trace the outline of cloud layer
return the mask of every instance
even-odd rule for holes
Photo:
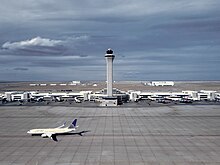
[[[60,1],[51,0],[47,1],[41,0],[36,1],[32,0],[23,0],[10,2],[3,0],[0,7],[0,48],[0,67],[2,71],[0,74],[0,80],[69,80],[73,79],[88,80],[105,80],[105,60],[104,58],[105,50],[110,47],[114,49],[116,56],[114,63],[114,76],[116,80],[219,80],[220,78],[218,65],[220,60],[220,35],[219,31],[220,27],[220,12],[218,8],[220,2],[216,0],[184,0],[180,1],[172,0],[168,1],[160,0],[138,0],[140,1],[130,0],[125,1],[113,0],[108,2],[101,0],[94,0],[74,1],[70,0]]]

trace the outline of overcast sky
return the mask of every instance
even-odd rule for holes
[[[108,0],[37,0],[0,0],[0,81],[17,81],[48,80],[52,81],[83,80],[106,80],[106,64],[104,56],[107,49],[112,48],[115,54],[114,67],[114,80],[220,80],[220,0],[214,0]]]

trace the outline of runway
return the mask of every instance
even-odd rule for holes
[[[153,165],[184,165],[188,164],[197,165],[215,165],[220,164],[220,105],[183,105],[181,106],[143,107],[136,108],[132,107],[106,108],[92,108],[74,107],[52,106],[4,106],[0,107],[0,164],[33,165],[39,164],[46,165],[54,164],[61,165],[81,165],[85,164],[100,165],[109,165],[107,164],[124,165],[146,164]],[[57,136],[58,142],[36,136],[31,136],[26,133],[29,129],[40,128],[56,127],[63,124],[66,120],[68,125],[74,118],[78,118],[79,127],[78,131],[88,131],[82,136],[77,135]]]

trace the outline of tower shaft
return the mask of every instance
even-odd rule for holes
[[[113,65],[114,55],[109,56],[109,55],[104,56],[106,57],[107,67],[107,96],[112,97],[113,95]]]

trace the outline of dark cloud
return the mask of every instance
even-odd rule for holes
[[[165,30],[179,31],[181,30],[194,31],[198,32],[199,31],[210,31],[214,32],[214,30],[219,31],[220,27],[220,23],[218,18],[216,19],[201,19],[183,20],[169,23],[165,23],[158,25],[152,26],[151,28],[155,30],[160,30],[158,29]]]
[[[30,69],[26,68],[15,68],[12,70],[21,71],[28,71]]]
[[[33,61],[30,62],[29,67],[46,67],[50,68],[59,67],[70,67],[81,66],[83,68],[85,66],[100,65],[100,60],[94,60],[90,57],[86,56],[80,57],[82,56],[75,57],[77,56],[71,56],[68,58],[43,58],[45,59],[38,58]],[[105,61],[103,60],[101,63],[102,63]]]

